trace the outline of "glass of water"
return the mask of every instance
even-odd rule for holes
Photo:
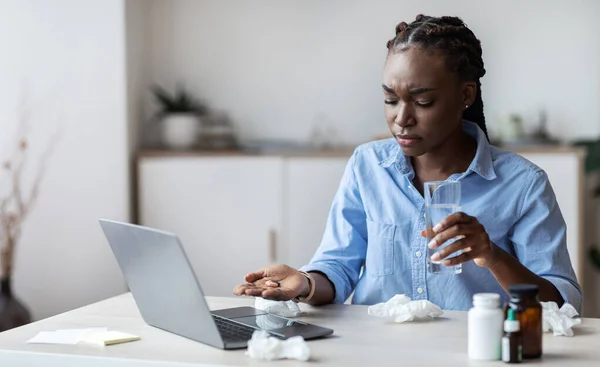
[[[437,224],[450,215],[461,210],[461,186],[459,181],[434,181],[434,182],[424,182],[424,193],[426,209],[425,214],[427,230],[427,244],[433,238],[434,234],[432,228]],[[430,273],[453,274],[458,274],[462,272],[462,264],[451,266],[446,266],[442,264],[445,259],[437,261],[432,261],[431,256],[435,253],[453,243],[457,239],[450,239],[436,249],[431,249],[427,248],[427,255],[428,270]],[[448,255],[447,259],[460,255],[461,251]]]

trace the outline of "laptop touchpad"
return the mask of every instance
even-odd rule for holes
[[[235,319],[235,321],[257,328],[264,330],[270,333],[284,338],[288,338],[297,335],[301,336],[305,339],[310,339],[331,334],[333,330],[306,323],[300,321],[292,320],[270,314],[266,314],[264,315],[260,315]]]
[[[284,318],[271,314],[264,314],[262,315],[252,316],[248,317],[236,318],[235,321],[248,325],[252,327],[261,329],[267,331],[273,331],[282,329],[306,324],[301,322]]]
[[[230,319],[236,319],[242,317],[244,317],[267,314],[265,312],[252,307],[238,307],[234,308],[230,308],[212,311],[210,312],[215,315]]]

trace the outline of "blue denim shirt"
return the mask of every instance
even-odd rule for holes
[[[463,264],[462,274],[453,275],[431,274],[427,271],[427,240],[419,234],[425,228],[424,199],[412,183],[414,173],[409,158],[404,156],[394,138],[362,144],[354,152],[349,161],[330,210],[322,242],[310,262],[301,270],[323,272],[335,286],[335,303],[344,303],[354,290],[352,303],[368,305],[386,301],[397,294],[405,294],[415,300],[428,300],[447,310],[468,310],[472,305],[472,295],[481,292],[496,292],[506,300],[507,295],[488,269],[479,267],[471,261]],[[462,211],[477,218],[484,227],[495,244],[514,256],[531,271],[553,283],[565,300],[581,310],[582,294],[572,267],[566,245],[566,225],[545,171],[519,155],[499,149],[489,144],[482,130],[473,122],[463,121],[463,129],[477,140],[476,156],[465,173],[451,175],[448,180],[461,180],[462,192]]]

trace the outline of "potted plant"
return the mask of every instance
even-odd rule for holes
[[[201,117],[207,112],[207,108],[197,100],[187,91],[183,87],[179,86],[173,96],[163,88],[159,86],[155,85],[152,89],[154,96],[160,107],[157,117],[162,125],[161,131],[164,142],[169,148],[176,149],[189,149],[195,146],[198,140],[198,136],[201,130]]]

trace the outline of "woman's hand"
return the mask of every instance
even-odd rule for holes
[[[440,250],[432,255],[431,260],[436,261],[444,259],[462,249],[463,253],[445,260],[441,263],[446,266],[452,266],[472,260],[480,267],[489,268],[495,264],[498,259],[496,246],[492,243],[484,227],[480,224],[476,218],[461,212],[457,212],[450,215],[439,223],[432,229],[434,236],[427,246],[431,249],[437,249],[447,241],[454,238],[458,238],[456,241]],[[425,230],[420,235],[427,237]]]
[[[239,296],[243,295],[260,297],[271,300],[284,301],[290,300],[298,296],[308,295],[310,288],[310,284],[307,278],[297,270],[286,265],[275,265],[266,267],[255,272],[247,274],[245,277],[246,284],[240,284],[234,288],[233,293]]]

